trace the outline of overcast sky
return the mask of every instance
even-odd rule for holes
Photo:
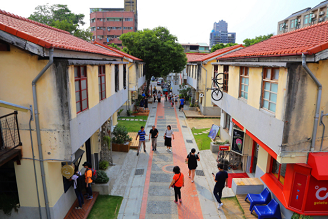
[[[137,0],[139,22],[138,29],[151,28],[162,26],[167,27],[173,35],[177,36],[180,43],[205,43],[209,44],[209,37],[210,33],[213,28],[213,23],[224,19],[228,24],[228,32],[236,32],[236,43],[242,43],[244,39],[272,33],[276,34],[277,28],[277,22],[284,19],[293,13],[308,7],[313,7],[324,0],[220,0]],[[81,13],[85,14],[85,23],[84,28],[89,27],[89,8],[124,8],[123,0],[96,1],[74,0],[68,0],[64,1],[60,0],[10,0],[1,0],[0,9],[4,10],[11,13],[26,17],[33,13],[36,6],[46,4],[67,4],[70,10],[75,13]]]

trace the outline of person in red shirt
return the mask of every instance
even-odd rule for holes
[[[174,187],[175,195],[175,203],[178,203],[178,199],[179,197],[179,202],[182,203],[181,194],[181,187],[184,187],[184,176],[180,171],[180,170],[179,166],[175,166],[173,169],[173,171],[175,174],[173,177],[173,179],[169,187],[169,188]]]

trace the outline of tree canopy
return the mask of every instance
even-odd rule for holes
[[[82,39],[90,41],[92,38],[92,34],[89,28],[85,30],[80,28],[79,25],[83,26],[86,23],[83,20],[85,16],[84,14],[75,14],[71,12],[66,5],[58,4],[51,5],[45,4],[47,5],[40,5],[35,8],[35,12],[29,16],[29,19],[51,26],[59,29],[67,31],[72,34]]]
[[[226,43],[228,44],[218,43],[220,44],[215,44],[211,49],[211,53],[219,49],[220,49],[233,46],[235,45],[239,45],[236,43]]]
[[[247,47],[251,45],[255,44],[268,39],[272,37],[273,35],[274,34],[270,34],[266,35],[261,36],[263,35],[261,35],[256,37],[252,39],[246,38],[243,42],[245,47]]]
[[[177,37],[173,36],[166,28],[162,27],[158,27],[151,30],[147,29],[135,32],[129,32],[121,35],[120,39],[125,47],[126,46],[130,54],[141,59],[145,62],[146,78],[149,83],[151,76],[160,77],[164,77],[171,73],[178,73],[182,71],[187,63],[187,59],[182,46],[177,41]]]

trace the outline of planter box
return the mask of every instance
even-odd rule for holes
[[[96,183],[92,185],[92,190],[98,192],[99,192],[100,195],[109,195],[110,193],[111,187],[110,189],[109,184],[110,180],[106,183],[99,183],[101,184]]]
[[[112,151],[125,152],[129,152],[130,148],[130,144],[132,143],[129,142],[124,143],[126,144],[118,144],[112,143]]]
[[[196,111],[197,109],[197,107],[189,107],[189,110],[192,111]]]
[[[210,145],[210,149],[212,152],[213,153],[217,153],[221,150],[219,150],[220,145],[216,144],[213,143],[215,142],[211,142]],[[224,146],[230,146],[230,144],[224,144]]]

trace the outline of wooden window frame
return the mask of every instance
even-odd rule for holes
[[[79,96],[79,100],[78,101],[75,99],[76,101],[76,105],[78,105],[79,103],[80,111],[77,110],[77,108],[76,108],[77,114],[88,109],[88,92],[87,75],[87,70],[86,66],[74,66],[74,73],[75,83],[78,82],[79,86],[79,91],[75,85],[75,97],[76,99],[77,94]],[[86,98],[84,99],[82,99],[82,93],[85,89],[86,91]],[[86,81],[86,88],[84,89],[82,89],[82,81]],[[83,104],[82,104],[86,99],[87,105],[86,103],[86,108],[83,108]],[[82,67],[84,70],[84,76],[81,75],[81,71]],[[75,69],[77,69],[77,74],[75,74]]]
[[[115,92],[118,92],[119,90],[119,65],[117,64],[115,64]]]
[[[98,67],[98,78],[99,94],[99,101],[104,100],[102,99],[106,99],[106,83],[105,66],[103,65],[99,66]],[[104,79],[104,81],[101,80]],[[104,84],[104,88],[103,86]]]
[[[239,97],[244,99],[247,100],[248,98],[248,91],[246,92],[243,90],[242,89],[242,85],[244,85],[245,88],[245,85],[249,87],[249,68],[247,67],[240,67],[240,75],[239,90]],[[248,78],[248,84],[244,84],[242,82],[242,78]],[[242,96],[242,92],[246,93],[247,93],[247,98],[243,97]]]
[[[228,93],[228,88],[229,72],[229,65],[224,65],[223,68],[223,91],[227,93]]]
[[[125,90],[127,86],[126,85],[127,74],[126,71],[126,64],[123,64],[123,87]]]
[[[283,165],[274,159],[272,156],[270,162],[269,174],[278,182],[283,186],[284,184],[280,178],[283,177],[281,178],[285,179],[285,177],[281,176],[281,166]],[[273,164],[275,160],[277,163],[279,163],[278,174],[278,176],[275,176],[273,172],[272,173],[273,168]]]
[[[215,79],[217,74],[218,74],[218,65],[214,65],[213,78],[214,79]],[[212,86],[215,88],[217,87],[215,82],[213,81],[212,85],[213,84]]]
[[[278,97],[278,92],[276,93],[271,91],[271,84],[276,84],[279,86],[278,82],[279,76],[279,68],[264,68],[263,71],[263,78],[262,91],[261,104],[261,108],[262,108],[273,113],[275,113],[275,111],[271,111],[270,108],[270,104],[273,103],[276,105],[277,105],[277,102],[270,101],[270,98],[272,93],[277,95]],[[265,90],[265,83],[270,83],[270,90]],[[265,91],[269,92],[269,99],[265,99],[264,97]],[[278,70],[278,79],[275,79],[274,76],[274,71],[277,70]],[[271,69],[271,74],[269,79],[267,79],[267,75],[268,69]],[[264,102],[265,100],[269,102],[268,104],[268,108],[265,108],[264,106]]]

